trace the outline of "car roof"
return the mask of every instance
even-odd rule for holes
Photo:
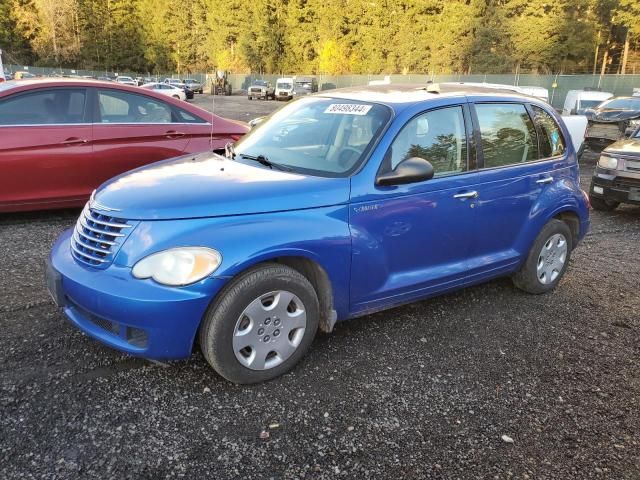
[[[427,84],[395,84],[391,84],[362,86],[358,87],[351,87],[321,92],[319,96],[349,100],[355,100],[385,104],[397,110],[409,104],[445,98],[453,98],[470,96],[504,100],[540,102],[540,100],[528,95],[519,93],[508,89],[509,86],[484,86],[477,84],[453,83]]]

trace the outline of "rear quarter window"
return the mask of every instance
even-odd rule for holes
[[[532,106],[534,113],[536,122],[540,136],[539,140],[540,158],[547,158],[561,155],[565,152],[566,144],[559,127],[554,118],[541,108],[537,106]]]

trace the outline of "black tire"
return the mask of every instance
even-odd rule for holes
[[[520,270],[513,275],[512,280],[516,287],[528,293],[535,294],[540,294],[548,292],[555,288],[563,276],[569,264],[573,245],[573,240],[571,231],[567,224],[560,220],[552,219],[542,229],[536,238],[532,246],[525,262],[521,267]],[[567,244],[567,249],[565,261],[555,280],[546,284],[541,282],[538,277],[537,272],[538,259],[541,253],[543,248],[549,239],[556,234],[562,234],[566,240]]]
[[[284,374],[296,365],[308,350],[315,336],[319,321],[319,304],[316,292],[306,277],[290,267],[273,263],[269,263],[249,270],[230,282],[212,303],[205,314],[199,332],[199,342],[203,355],[209,363],[221,376],[234,383],[247,384],[263,382]],[[302,340],[290,357],[275,367],[265,370],[253,370],[240,363],[233,350],[233,336],[237,320],[252,301],[267,293],[280,289],[285,290],[296,295],[303,302],[307,317],[307,323]]]
[[[611,201],[601,198],[590,196],[589,200],[593,209],[599,211],[607,211],[607,212],[615,210],[620,204],[619,202]]]
[[[252,99],[252,97],[250,96],[248,96],[248,100],[251,101]]]

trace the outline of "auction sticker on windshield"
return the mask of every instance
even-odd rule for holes
[[[324,112],[324,113],[335,114],[364,115],[366,115],[372,107],[371,105],[351,104],[330,104]]]

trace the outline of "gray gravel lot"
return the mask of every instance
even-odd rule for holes
[[[506,279],[344,323],[330,335],[318,334],[310,353],[292,373],[263,385],[237,386],[225,382],[210,369],[198,351],[188,360],[164,365],[120,354],[86,337],[70,325],[49,300],[43,284],[43,261],[57,235],[74,224],[79,210],[0,215],[0,473],[1,478],[149,478],[401,478],[640,479],[640,296],[640,207],[623,207],[611,214],[592,213],[592,231],[574,254],[570,269],[556,291],[540,297],[521,293]],[[244,97],[218,101],[220,114],[239,118],[250,103],[251,115],[276,106],[275,102],[247,102]],[[595,160],[591,156],[581,168],[586,186]],[[511,436],[513,444],[502,442],[501,435]]]
[[[254,118],[267,115],[271,113],[275,110],[284,106],[287,102],[271,100],[255,100],[249,101],[245,95],[235,95],[227,97],[223,96],[213,96],[206,93],[201,95],[195,95],[193,100],[188,101],[211,112],[212,111],[221,116],[247,122]]]

